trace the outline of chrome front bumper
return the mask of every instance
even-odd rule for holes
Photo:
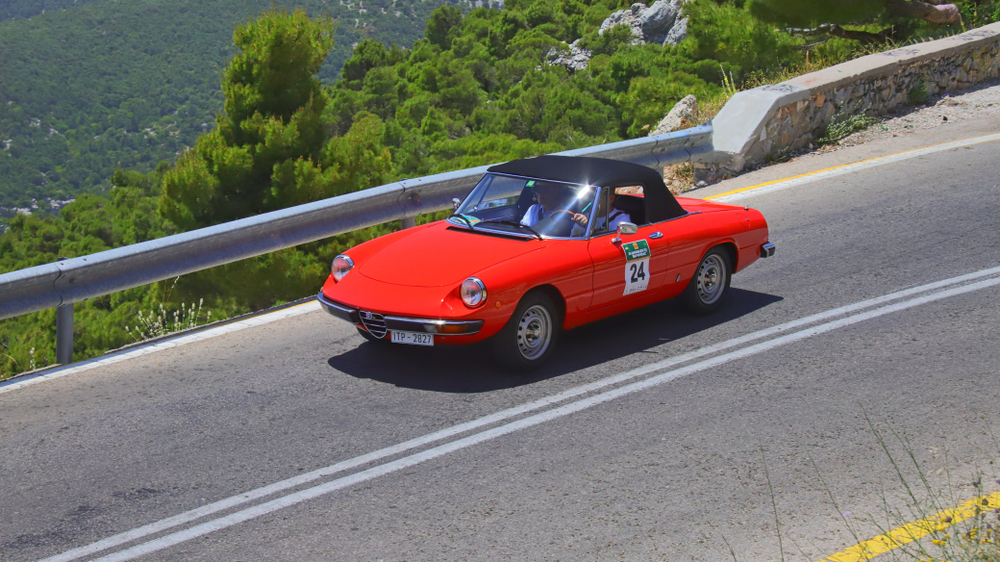
[[[331,300],[329,300],[321,291],[316,298],[323,308],[331,315],[357,325],[368,326],[372,316],[380,316],[386,330],[429,333],[442,336],[457,335],[470,335],[478,333],[484,324],[483,320],[450,320],[415,318],[387,315],[379,315],[349,307]]]
[[[776,246],[772,243],[769,242],[762,245],[760,252],[760,258],[766,258],[771,257],[775,254]]]

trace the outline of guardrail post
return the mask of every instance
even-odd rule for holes
[[[410,218],[405,218],[401,220],[401,229],[405,229],[410,228],[416,226],[415,217],[408,217]]]
[[[57,307],[56,312],[56,362],[64,365],[72,362],[73,348],[74,310],[74,304],[72,303]]]
[[[56,307],[56,362],[64,365],[72,362],[73,348],[74,308],[74,303],[70,303]],[[68,258],[63,257],[59,257],[57,261],[63,261]]]

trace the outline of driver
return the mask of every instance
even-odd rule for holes
[[[558,208],[560,201],[573,201],[569,188],[551,184],[538,184],[533,189],[537,203],[530,206],[521,220],[522,225],[533,226],[542,219],[548,218],[558,211],[565,211]],[[587,218],[584,214],[570,212],[573,221],[582,226],[586,226]]]

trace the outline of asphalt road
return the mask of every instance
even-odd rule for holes
[[[995,479],[993,462],[1000,458],[1000,306],[1000,244],[1000,142],[990,142],[924,156],[742,200],[766,215],[778,253],[738,274],[725,312],[693,320],[670,301],[571,331],[563,339],[550,367],[527,379],[499,373],[478,349],[415,349],[365,344],[351,327],[317,311],[0,394],[0,559],[29,562],[90,545],[90,552],[64,560],[127,559],[192,561],[321,560],[733,560],[781,560],[818,560],[866,537],[911,517],[896,466],[923,497],[910,452],[935,490],[964,498],[978,469]],[[768,168],[695,194],[700,196],[804,172],[947,139],[933,131]],[[947,130],[953,138],[998,132],[1000,121]],[[104,548],[97,541],[138,529],[130,541]],[[912,288],[910,293],[844,310],[836,309]],[[412,439],[412,446],[359,458]],[[836,311],[789,327],[784,324],[829,311]],[[163,520],[200,508],[205,510],[175,521]],[[255,490],[282,482],[269,496]],[[534,403],[564,392],[560,401]]]

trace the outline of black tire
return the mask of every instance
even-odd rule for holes
[[[380,344],[384,344],[389,342],[389,336],[387,332],[386,337],[380,339],[376,337],[367,331],[361,328],[357,327],[358,332],[366,341]]]
[[[732,275],[732,266],[730,256],[726,250],[718,246],[709,250],[699,263],[694,276],[682,294],[684,303],[690,313],[701,316],[714,313],[722,306],[729,291]]]
[[[561,330],[562,318],[559,309],[548,295],[541,291],[536,290],[528,293],[523,297],[506,325],[492,339],[494,354],[499,363],[514,371],[521,372],[531,371],[541,367],[551,355]]]

